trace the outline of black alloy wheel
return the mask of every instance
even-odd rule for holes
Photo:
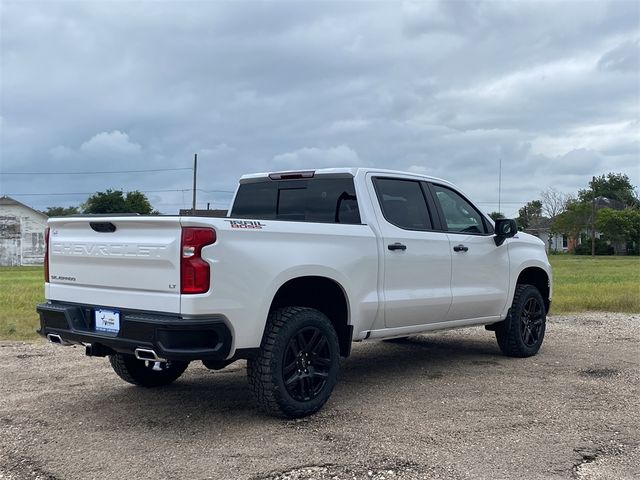
[[[247,372],[250,385],[261,409],[269,414],[291,418],[300,418],[317,412],[328,400],[337,381],[340,353],[338,338],[332,323],[326,315],[312,308],[292,306],[275,309],[269,315],[259,352],[247,360]]]
[[[326,384],[329,376],[329,370],[332,364],[331,353],[326,335],[319,329],[315,327],[308,327],[301,330],[289,340],[285,353],[282,373],[287,392],[297,401],[308,401],[314,399],[322,390]]]
[[[535,286],[526,284],[518,284],[516,289],[509,314],[505,320],[498,323],[495,328],[495,335],[499,346],[503,354],[514,357],[527,357],[535,355],[539,350],[543,342],[546,328],[546,308],[540,292]]]
[[[523,306],[520,319],[521,323],[520,329],[523,342],[527,347],[533,347],[539,342],[542,332],[544,320],[543,311],[543,307],[535,297],[530,297]]]

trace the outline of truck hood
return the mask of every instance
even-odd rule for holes
[[[518,241],[524,243],[542,246],[544,249],[545,243],[541,239],[533,235],[523,232],[519,232],[513,239],[513,241]]]

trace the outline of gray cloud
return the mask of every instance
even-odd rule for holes
[[[634,41],[626,41],[604,54],[600,59],[598,63],[598,67],[605,70],[616,70],[625,72],[636,73],[640,70],[640,43],[639,39]]]
[[[638,64],[638,4],[634,2],[457,2],[322,2],[4,2],[0,28],[2,81],[0,193],[79,193],[74,195],[15,197],[38,208],[80,203],[88,192],[113,188],[148,190],[151,200],[166,214],[190,204],[190,171],[155,172],[143,175],[29,176],[5,175],[1,172],[159,169],[191,166],[193,152],[199,152],[200,202],[224,207],[241,173],[316,166],[367,165],[425,172],[455,181],[487,210],[496,209],[498,161],[502,158],[504,211],[509,214],[549,185],[568,192],[583,188],[592,176],[609,171],[624,171],[639,185],[640,68]]]

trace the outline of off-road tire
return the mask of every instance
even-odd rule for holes
[[[509,315],[504,321],[496,324],[495,335],[500,349],[504,355],[514,357],[527,357],[535,355],[539,350],[543,342],[546,326],[546,311],[543,299],[537,288],[531,285],[519,284],[516,289]]]
[[[132,384],[145,387],[158,387],[170,384],[180,377],[184,373],[190,362],[172,361],[164,363],[139,360],[132,355],[118,353],[109,356],[109,361],[113,369],[118,376],[125,381]],[[161,369],[159,370],[153,370],[154,366]]]
[[[247,361],[247,373],[250,385],[261,409],[271,415],[293,418],[298,418],[310,415],[318,411],[329,398],[336,383],[339,369],[340,352],[337,334],[329,319],[322,313],[314,309],[303,307],[285,307],[274,310],[269,314],[259,353]],[[307,347],[299,348],[300,352],[304,352],[306,348],[311,354],[308,372],[297,373],[291,370],[292,362],[286,365],[284,361],[308,361],[291,355],[295,345],[301,346],[299,335],[309,335]],[[312,397],[306,399],[294,398],[299,395],[291,390],[297,388],[303,393],[306,386],[318,392],[312,392]],[[322,348],[316,353],[311,349],[317,331],[321,336]],[[290,381],[290,386],[284,385],[287,377]],[[290,368],[285,372],[285,366]],[[307,379],[301,379],[306,375]]]

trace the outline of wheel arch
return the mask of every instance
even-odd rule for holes
[[[516,285],[523,284],[528,284],[537,288],[543,299],[546,313],[548,312],[550,307],[550,288],[551,290],[550,278],[547,272],[542,268],[534,266],[530,266],[523,269],[518,276]]]
[[[349,321],[350,313],[348,297],[343,287],[336,280],[323,276],[307,275],[290,279],[280,286],[273,298],[270,306],[269,312],[281,307],[294,306],[313,308],[325,314],[331,322],[338,336],[341,356],[346,357],[350,355],[353,332],[353,327]]]

